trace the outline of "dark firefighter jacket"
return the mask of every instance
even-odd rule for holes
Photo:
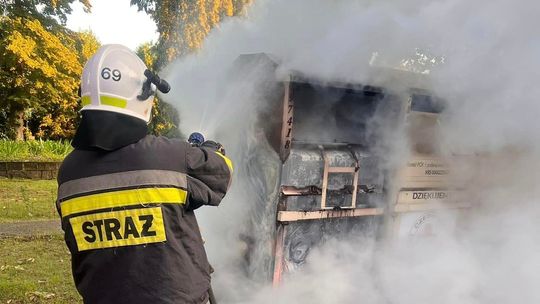
[[[230,160],[210,149],[195,148],[183,141],[151,136],[147,136],[138,141],[113,151],[76,149],[64,160],[58,175],[59,188],[57,206],[61,217],[67,245],[72,254],[72,270],[76,286],[85,303],[206,303],[210,280],[209,266],[197,222],[193,210],[203,205],[218,205],[226,192],[231,179],[232,167]]]

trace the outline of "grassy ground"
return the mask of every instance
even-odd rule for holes
[[[34,238],[0,238],[0,303],[74,303],[81,303],[81,300],[75,288],[71,274],[70,256],[61,235]]]
[[[0,223],[10,222],[24,220],[57,219],[58,215],[56,210],[55,203],[57,187],[56,181],[52,180],[48,180],[0,179]]]
[[[36,237],[0,237],[0,304],[8,303],[12,304],[27,303],[81,303],[71,276],[70,256],[61,234]],[[56,181],[0,179],[0,225],[11,225],[6,223],[47,219],[59,219],[55,209],[56,187]]]
[[[22,141],[0,140],[0,161],[62,161],[66,155],[70,153],[73,149],[68,141],[44,141],[40,140]]]

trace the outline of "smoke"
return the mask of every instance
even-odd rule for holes
[[[219,208],[201,208],[198,214],[209,257],[216,271],[214,278],[216,293],[225,303],[540,303],[540,263],[537,256],[540,251],[540,192],[540,118],[539,53],[540,1],[464,0],[363,1],[343,0],[258,0],[250,7],[245,17],[228,20],[210,34],[200,52],[171,64],[165,71],[173,89],[166,100],[177,106],[181,114],[183,132],[199,131],[223,144],[239,169],[244,164],[261,162],[251,154],[252,143],[261,142],[261,136],[253,126],[264,103],[260,91],[264,89],[261,71],[239,72],[231,67],[239,54],[264,52],[271,54],[281,62],[276,78],[293,69],[323,81],[340,80],[361,83],[373,77],[369,72],[370,65],[402,67],[405,60],[416,70],[429,71],[432,92],[448,102],[447,109],[440,122],[438,137],[445,155],[466,155],[453,160],[454,179],[464,185],[463,196],[473,207],[433,238],[421,239],[403,237],[382,242],[352,234],[345,240],[331,240],[311,252],[307,263],[302,269],[288,277],[280,288],[272,289],[265,278],[251,276],[240,265],[247,247],[238,238],[256,223],[261,231],[272,231],[276,212],[268,201],[262,218],[253,218],[250,208],[264,199],[260,193],[276,192],[277,185],[259,185],[253,174],[276,176],[279,172],[277,156],[268,154],[266,163],[258,163],[265,172],[236,171],[232,189]],[[403,149],[395,149],[388,156],[391,163],[399,163],[408,158]],[[406,131],[392,129],[383,131],[389,141],[396,141]],[[272,235],[265,234],[257,244],[269,249]],[[417,53],[439,55],[444,63],[433,62]],[[269,262],[261,258],[262,269],[270,268]],[[376,81],[390,83],[394,80],[382,78]]]

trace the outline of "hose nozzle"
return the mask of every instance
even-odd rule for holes
[[[205,138],[204,137],[201,133],[195,132],[191,134],[188,139],[188,143],[189,143],[193,146],[199,147],[205,142]]]

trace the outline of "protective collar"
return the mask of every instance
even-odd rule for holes
[[[136,142],[143,138],[147,135],[147,125],[143,120],[114,112],[104,111],[82,111],[82,118],[71,145],[76,149],[85,150],[98,150],[113,151]]]

